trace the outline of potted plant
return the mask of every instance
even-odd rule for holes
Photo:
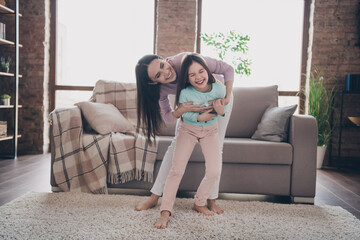
[[[9,71],[11,60],[11,59],[9,56],[6,61],[4,57],[1,57],[0,59],[1,71],[8,73]]]
[[[3,94],[2,96],[1,94],[1,101],[2,105],[6,105],[6,106],[10,105],[10,102],[11,96],[7,94]]]
[[[333,104],[334,102],[333,100],[335,96],[335,87],[329,90],[325,87],[324,82],[324,76],[323,72],[315,68],[310,74],[309,86],[308,101],[308,114],[314,116],[317,122],[318,129],[317,156],[317,168],[321,168],[327,147],[329,143],[335,124],[331,125],[331,121],[332,115],[334,108]]]

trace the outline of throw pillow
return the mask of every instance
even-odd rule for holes
[[[258,125],[257,129],[251,138],[254,139],[261,140],[278,142],[282,142],[287,141],[288,131],[289,119],[294,113],[297,107],[297,103],[295,105],[283,107],[276,107],[272,106],[268,107],[263,115],[261,120]]]
[[[134,130],[134,128],[130,122],[126,119],[114,105],[110,104],[99,103],[91,102],[80,102],[78,103],[74,104],[80,108],[84,117],[91,127],[93,129],[97,132],[101,134],[107,134],[111,132],[120,132],[125,133]]]

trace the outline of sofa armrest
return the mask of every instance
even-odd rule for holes
[[[317,125],[316,120],[313,116],[305,115],[293,115],[290,120],[289,138],[289,142],[293,147],[293,158],[291,182],[291,196],[296,197],[315,197],[316,179],[316,166],[317,144]]]
[[[70,131],[74,131],[78,133],[83,131],[83,127],[81,114],[81,110],[76,106],[72,107],[60,108],[54,110],[49,114],[50,130],[50,135],[51,157],[51,173],[50,180],[51,186],[57,186],[53,174],[53,164],[55,160],[55,151],[61,142],[56,139],[62,135]],[[75,143],[77,141],[72,141]]]

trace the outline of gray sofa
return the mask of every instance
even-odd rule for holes
[[[223,163],[220,186],[220,193],[240,193],[285,196],[291,197],[293,202],[300,202],[313,203],[315,195],[316,173],[317,127],[314,117],[305,115],[294,115],[290,118],[288,142],[271,142],[251,139],[266,109],[273,104],[278,105],[278,95],[277,86],[262,87],[234,88],[234,104],[223,147]],[[198,144],[190,159],[179,189],[181,191],[195,191],[204,175],[204,159]],[[155,179],[163,157],[174,135],[176,125],[172,124],[163,128],[159,141],[158,152],[155,164]],[[109,192],[117,192],[117,189],[151,189],[152,183],[132,181],[127,183],[114,185],[108,184]],[[52,187],[57,188],[52,175],[51,180]]]

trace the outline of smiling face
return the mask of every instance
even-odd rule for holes
[[[194,61],[189,67],[188,74],[188,78],[190,83],[197,91],[202,92],[207,92],[211,89],[211,85],[209,84],[208,83],[208,74],[204,67],[200,64],[199,63]]]
[[[147,70],[149,78],[156,84],[159,83],[164,83],[162,84],[174,82],[176,79],[177,75],[174,69],[169,63],[162,59],[153,59],[148,66],[148,70]]]

